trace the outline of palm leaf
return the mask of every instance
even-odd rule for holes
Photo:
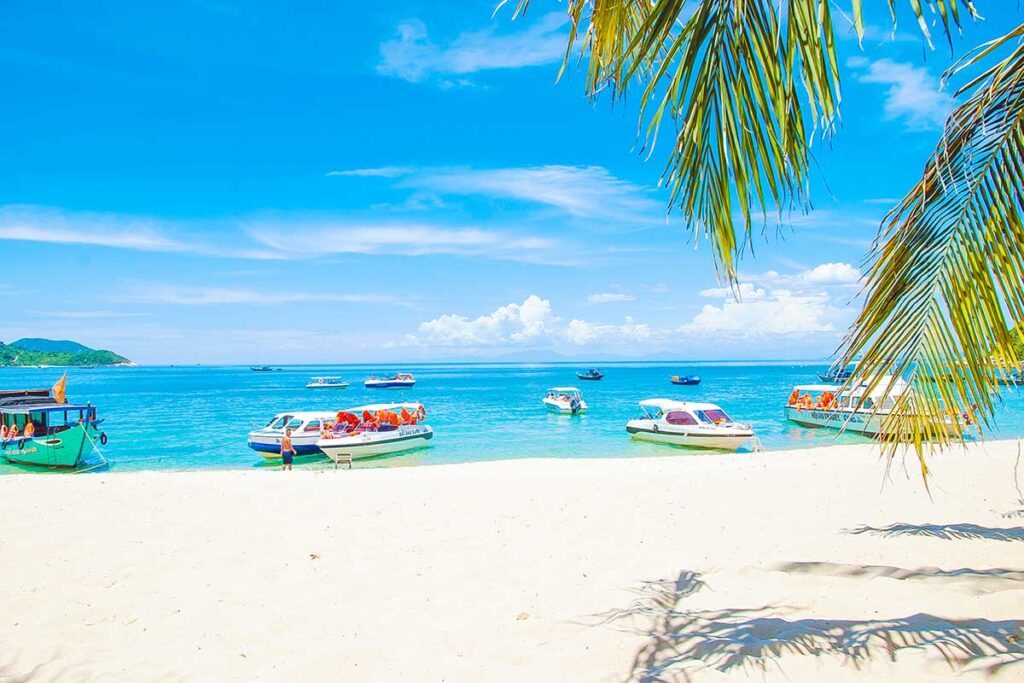
[[[840,95],[830,0],[566,0],[572,23],[563,71],[569,63],[577,42],[586,61],[586,90],[591,97],[607,91],[614,98],[623,97],[633,84],[642,89],[640,104],[641,134],[652,150],[665,120],[674,123],[674,139],[661,178],[670,191],[670,206],[678,207],[697,240],[703,235],[709,240],[720,278],[735,284],[737,259],[751,243],[756,218],[776,211],[779,218],[793,207],[807,212],[812,138],[816,132],[829,137],[837,120]],[[960,25],[961,6],[976,17],[972,0],[908,0],[924,35],[930,40],[926,11],[937,15],[948,38]],[[861,0],[850,0],[857,35],[864,36]],[[531,0],[518,0],[515,17],[525,12]],[[897,0],[886,0],[895,23]]]
[[[981,428],[988,428],[998,396],[997,378],[1021,361],[1014,347],[1013,322],[1024,320],[1024,222],[1024,24],[997,40],[985,45],[954,66],[948,77],[979,65],[999,50],[1010,54],[974,78],[956,94],[970,96],[954,110],[920,181],[887,216],[870,254],[865,303],[844,344],[843,357],[864,353],[856,374],[877,386],[881,374],[905,375],[913,391],[889,418],[888,432],[913,435],[923,473],[927,474],[921,444],[928,439],[944,445],[950,438],[940,424],[950,412],[971,415]],[[962,421],[955,431],[962,436]]]

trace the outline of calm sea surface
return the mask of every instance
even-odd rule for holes
[[[102,450],[113,471],[135,470],[263,467],[264,459],[246,447],[246,432],[267,422],[274,413],[296,410],[336,410],[366,403],[410,400],[424,403],[435,434],[431,447],[403,455],[358,462],[361,467],[403,466],[536,457],[616,457],[679,456],[693,451],[632,441],[625,432],[624,423],[637,414],[637,401],[657,397],[710,401],[720,404],[733,418],[751,423],[765,447],[772,450],[844,443],[865,443],[865,437],[802,428],[782,420],[782,406],[794,384],[815,382],[822,366],[725,364],[609,364],[601,366],[607,376],[600,382],[577,382],[574,364],[496,364],[492,365],[410,365],[392,368],[360,366],[286,366],[280,372],[256,373],[245,367],[157,367],[69,369],[68,399],[96,404],[110,443]],[[548,414],[540,402],[548,387],[572,384],[582,389],[591,411],[575,418]],[[58,369],[0,368],[0,389],[48,388],[62,375]],[[997,416],[998,426],[989,438],[1024,435],[1024,395],[1010,389]],[[396,370],[415,372],[418,382],[412,390],[365,390],[362,379]],[[352,383],[346,390],[307,390],[304,383],[313,375],[339,375]],[[704,381],[697,387],[673,386],[667,379],[673,374],[699,374]],[[302,467],[325,467],[323,459],[299,458]],[[21,471],[15,466],[0,463],[0,473]]]

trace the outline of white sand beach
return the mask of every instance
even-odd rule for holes
[[[223,680],[465,681],[782,680],[1020,680],[1024,675],[1024,513],[1013,481],[1017,442],[997,442],[934,457],[930,500],[912,458],[883,481],[884,466],[873,448],[847,446],[761,454],[687,455],[625,460],[525,460],[449,466],[328,471],[242,471],[0,476],[0,680],[218,681]]]

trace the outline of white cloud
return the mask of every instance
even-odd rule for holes
[[[632,301],[636,299],[633,295],[622,293],[596,293],[588,296],[586,300],[590,303],[611,303]]]
[[[530,295],[521,304],[511,303],[500,307],[490,314],[471,319],[457,314],[448,314],[420,324],[418,329],[422,336],[415,339],[431,345],[450,346],[483,346],[527,343],[538,340],[550,334],[552,325],[559,321],[552,313],[551,302],[536,295]]]
[[[836,262],[821,264],[812,269],[800,273],[798,277],[805,282],[816,284],[852,284],[858,282],[861,276],[860,271],[849,263]]]
[[[381,62],[377,66],[378,73],[416,83],[427,81],[435,76],[461,76],[487,70],[517,68],[555,63],[562,59],[567,41],[566,25],[568,18],[564,12],[554,12],[544,15],[524,29],[504,34],[496,33],[493,26],[481,31],[462,33],[447,45],[439,45],[430,38],[425,24],[417,19],[405,20],[398,25],[395,37],[382,43],[380,47]],[[440,82],[445,87],[456,87],[470,84],[466,79],[446,78]]]
[[[280,255],[265,250],[221,247],[206,242],[205,237],[183,238],[169,235],[182,232],[181,227],[150,218],[107,213],[85,212],[68,212],[53,208],[29,205],[0,205],[0,240],[22,241],[55,244],[93,246],[152,252],[185,253],[224,258],[253,259],[279,259]]]
[[[833,306],[825,293],[811,294],[796,294],[788,290],[778,289],[763,297],[742,301],[726,298],[721,306],[707,305],[688,323],[678,330],[684,333],[696,333],[715,336],[749,338],[785,335],[803,335],[815,333],[835,333],[839,326],[844,326],[850,314],[849,310]]]
[[[862,58],[853,58],[846,63],[859,71],[855,76],[859,82],[888,85],[885,96],[884,111],[886,120],[901,120],[909,131],[924,131],[942,128],[951,110],[951,97],[940,91],[939,81],[925,68],[884,58],[869,63]]]
[[[585,345],[597,342],[622,344],[632,342],[642,342],[651,339],[655,334],[648,324],[638,323],[631,317],[627,316],[623,325],[616,325],[600,324],[578,319],[571,320],[565,331],[565,337],[571,343],[577,345]]]
[[[283,222],[250,226],[250,233],[257,241],[269,248],[297,258],[308,257],[312,251],[320,255],[331,254],[381,254],[415,256],[436,254],[480,257],[492,259],[539,263],[566,264],[575,263],[564,255],[564,247],[559,241],[548,238],[520,235],[497,229],[487,230],[473,227],[452,228],[418,224],[353,224],[342,222],[322,222],[302,221],[293,225]]]
[[[739,284],[736,289],[725,287],[708,288],[700,291],[699,296],[707,298],[737,298],[742,301],[749,300],[763,299],[766,294],[764,289],[758,288],[748,282],[744,282]],[[769,273],[774,273],[774,271],[769,271]]]
[[[124,302],[146,304],[198,306],[243,304],[250,305],[278,306],[285,304],[307,302],[386,303],[394,304],[407,302],[407,299],[388,295],[348,293],[314,293],[271,291],[259,291],[237,288],[201,287],[189,287],[162,283],[128,282],[125,292],[117,294],[117,301]]]
[[[382,167],[330,171],[325,175],[330,176],[355,177],[371,177],[394,178],[411,173],[414,169],[409,167],[397,166],[386,166]]]

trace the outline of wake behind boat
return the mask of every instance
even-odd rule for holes
[[[422,423],[426,416],[425,407],[419,403],[368,404],[336,413],[334,425],[324,431],[316,445],[325,455],[336,463],[345,458],[360,459],[403,452],[428,446],[434,432],[430,426]]]
[[[414,386],[416,381],[412,373],[398,373],[389,378],[378,378],[374,376],[364,381],[364,387],[368,389],[387,389],[410,388]]]
[[[548,410],[562,414],[576,415],[581,414],[587,411],[588,407],[582,396],[582,392],[578,389],[574,387],[552,387],[542,401]]]
[[[735,422],[717,404],[676,401],[662,398],[644,400],[639,403],[641,416],[627,422],[626,429],[632,438],[680,446],[726,450],[736,450],[755,435],[752,429],[748,424]]]

